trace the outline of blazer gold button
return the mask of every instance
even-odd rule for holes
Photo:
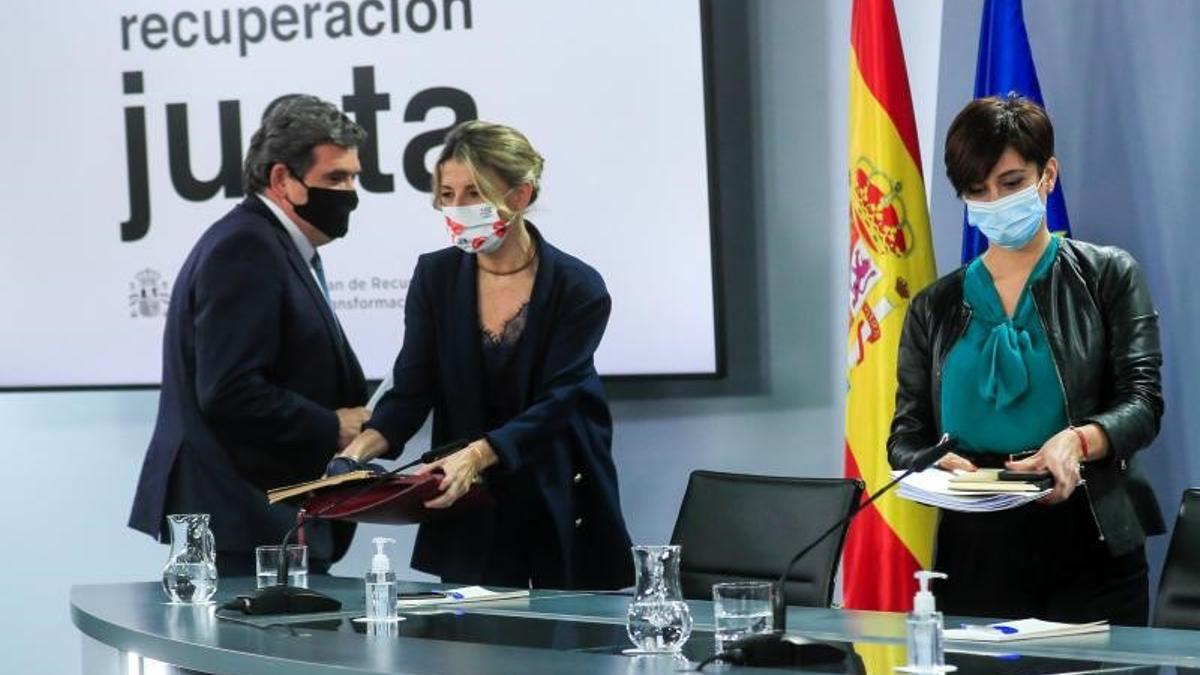
[[[581,483],[582,479],[582,474],[580,473],[576,473],[573,477],[573,481],[576,485],[577,484]]]
[[[578,528],[582,526],[583,520],[582,518],[576,518],[574,522],[575,527]]]

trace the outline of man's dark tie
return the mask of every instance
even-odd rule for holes
[[[329,289],[323,269],[322,261],[318,253],[314,253],[310,261],[318,279],[322,291],[328,303],[332,306],[332,302]]]

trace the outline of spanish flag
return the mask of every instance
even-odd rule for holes
[[[892,0],[854,0],[851,29],[849,174],[850,188],[850,285],[847,401],[845,443],[846,475],[864,480],[869,494],[891,479],[885,446],[894,409],[898,347],[904,316],[912,295],[935,279],[935,266],[915,122],[904,58]],[[843,559],[843,605],[849,608],[907,612],[916,586],[912,573],[931,564],[935,511],[900,499],[892,491],[860,513],[848,532]]]

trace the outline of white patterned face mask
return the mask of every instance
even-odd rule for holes
[[[495,206],[486,201],[479,204],[460,206],[442,206],[441,210],[453,244],[467,253],[490,253],[496,251],[501,245],[509,230],[510,222],[501,217]]]

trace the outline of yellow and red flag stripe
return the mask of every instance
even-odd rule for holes
[[[851,31],[849,155],[850,177],[850,262],[851,300],[849,309],[848,384],[845,435],[845,469],[848,476],[863,479],[869,494],[891,479],[886,456],[886,442],[894,408],[898,346],[903,320],[911,296],[935,279],[935,267],[916,128],[901,41],[892,0],[854,0]],[[848,534],[843,557],[843,605],[849,608],[897,611],[908,611],[916,586],[912,572],[931,566],[935,510],[900,499],[893,492],[872,504],[857,517]]]

